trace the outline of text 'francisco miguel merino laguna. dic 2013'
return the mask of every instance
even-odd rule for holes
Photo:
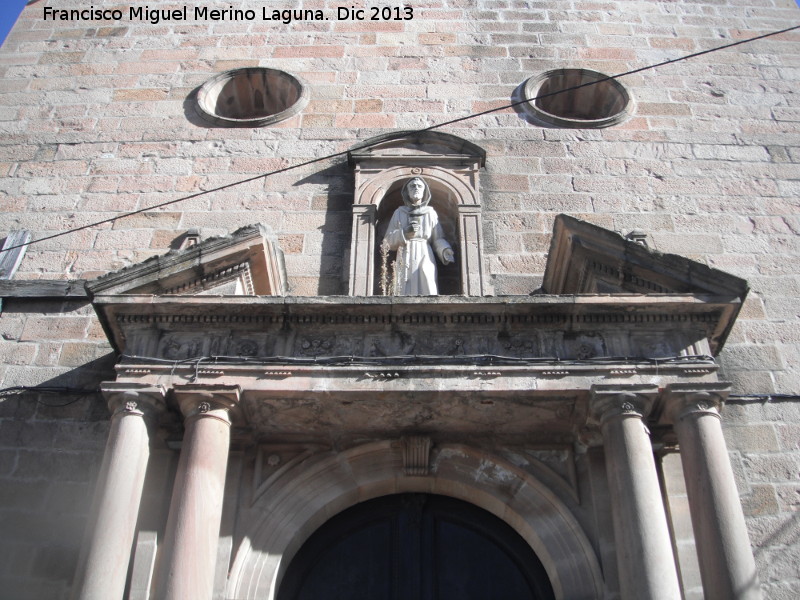
[[[43,7],[43,20],[64,21],[121,21],[127,15],[127,20],[148,22],[154,25],[165,21],[188,21],[191,13],[195,21],[255,21],[259,16],[261,21],[279,21],[285,24],[295,21],[351,20],[396,21],[412,20],[415,12],[411,6],[393,6],[371,7],[363,9],[354,7],[339,7],[329,15],[318,9],[277,9],[262,7],[260,12],[252,9],[237,9],[232,6],[220,9],[212,9],[206,6],[193,6],[190,14],[189,6],[167,9],[151,9],[148,5],[128,7],[127,11],[119,9],[105,9],[92,6],[81,9],[60,9],[47,6]]]

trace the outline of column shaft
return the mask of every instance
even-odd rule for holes
[[[112,394],[112,420],[91,512],[92,519],[81,554],[71,597],[80,600],[111,600],[122,599],[126,582],[149,454],[149,436],[143,408],[140,393],[136,391],[120,391],[118,385],[104,390],[107,396]],[[151,390],[150,395],[157,398],[164,393],[160,390]]]
[[[177,395],[183,411],[187,416],[185,432],[173,491],[164,543],[157,572],[154,597],[160,600],[212,600],[215,570],[230,441],[230,423],[228,412],[233,403],[219,401],[216,394],[204,395],[183,393]]]
[[[612,510],[620,578],[621,593],[624,600],[679,600],[681,596],[669,532],[651,445],[643,423],[638,415],[621,415],[605,421],[602,428],[609,483],[612,496]]]
[[[715,409],[703,405],[682,412],[675,421],[675,429],[678,437],[701,573],[706,600],[756,600],[762,598],[749,538],[718,414]]]
[[[650,385],[598,385],[592,387],[591,413],[595,422],[599,421],[602,435],[611,503],[621,594],[622,600],[678,600],[682,597],[666,514],[649,434],[643,420],[652,407],[658,388]]]

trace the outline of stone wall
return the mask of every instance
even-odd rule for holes
[[[800,466],[800,405],[797,401],[765,400],[761,401],[730,401],[724,410],[726,438],[744,509],[765,598],[787,600],[796,596],[800,580],[797,569],[800,558],[800,482],[798,478]]]
[[[616,2],[582,3],[431,2],[417,8],[411,21],[179,22],[85,22],[42,20],[42,6],[28,6],[2,50],[0,181],[5,229],[29,229],[38,238],[348,148],[378,133],[430,125],[508,103],[528,77],[556,67],[583,67],[614,74],[782,28],[798,16],[792,0],[753,5],[734,2]],[[530,293],[540,285],[554,215],[562,211],[623,232],[638,228],[649,232],[651,246],[665,252],[678,252],[748,279],[753,289],[722,361],[740,393],[796,392],[800,331],[795,317],[800,288],[792,258],[797,256],[797,109],[792,101],[796,82],[797,33],[792,33],[623,78],[637,103],[632,119],[604,130],[545,128],[528,123],[520,111],[508,110],[446,127],[446,131],[474,141],[487,150],[488,162],[482,177],[486,250],[491,278],[498,294]],[[89,278],[163,252],[188,228],[200,228],[205,236],[227,233],[257,221],[279,232],[294,295],[342,294],[347,270],[340,262],[349,240],[352,176],[342,157],[97,226],[30,247],[18,278]],[[312,99],[302,113],[273,127],[232,129],[207,126],[194,112],[192,94],[203,82],[225,69],[258,65],[286,69],[307,81]]]
[[[375,134],[427,126],[509,103],[527,78],[549,69],[580,66],[612,75],[796,24],[799,12],[792,0],[665,2],[431,0],[417,6],[411,21],[233,22],[43,21],[41,2],[28,6],[0,52],[0,233],[27,228],[37,239],[349,148]],[[545,128],[530,123],[521,111],[506,110],[444,128],[486,149],[486,169],[481,173],[485,248],[491,281],[498,294],[529,294],[541,284],[554,215],[563,212],[617,231],[646,230],[651,248],[685,255],[749,280],[752,289],[719,360],[735,394],[797,394],[800,389],[800,278],[798,274],[800,115],[797,99],[800,36],[795,32],[623,78],[637,105],[630,121],[602,130]],[[349,245],[353,176],[342,157],[89,228],[30,246],[15,279],[88,279],[165,252],[191,227],[207,236],[227,234],[244,225],[262,221],[278,233],[293,295],[344,294],[348,267],[340,261]],[[47,407],[29,394],[0,402],[0,492],[2,588],[36,599],[65,597],[107,429],[107,414],[100,398],[84,398],[61,408]],[[747,402],[726,406],[727,434],[767,598],[783,600],[796,588],[798,463],[797,402]],[[0,388],[37,384],[86,388],[113,377],[111,351],[89,305],[81,303],[5,299],[0,317]],[[254,129],[209,127],[194,113],[192,97],[202,83],[224,70],[258,65],[287,70],[308,82],[312,100],[300,114],[275,126]],[[81,0],[60,0],[58,8],[86,8]],[[172,1],[152,0],[149,7],[175,7]],[[317,2],[326,11],[336,4]]]
[[[109,425],[108,412],[100,395],[91,392],[112,375],[114,359],[105,343],[100,342],[90,306],[61,302],[5,299],[0,322],[3,387],[40,385],[56,388],[75,388],[86,392],[68,393],[54,389],[52,393],[3,394],[0,399],[0,577],[3,597],[22,599],[66,598],[77,561],[93,491],[93,483],[100,465]]]

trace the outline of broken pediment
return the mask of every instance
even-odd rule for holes
[[[90,296],[105,295],[252,295],[283,296],[286,292],[286,275],[283,256],[276,239],[266,226],[258,224],[245,227],[228,236],[211,238],[184,249],[170,252],[166,254],[100,277],[85,284]]]
[[[734,298],[743,301],[748,291],[748,283],[742,279],[681,256],[661,253],[649,248],[643,243],[627,239],[618,233],[562,214],[556,217],[550,249],[543,282],[543,291],[548,294],[690,294]]]

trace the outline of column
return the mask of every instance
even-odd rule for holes
[[[231,412],[238,404],[240,392],[238,386],[208,386],[190,385],[175,386],[174,395],[185,418],[185,429],[166,528],[164,546],[161,551],[153,596],[161,600],[212,600],[215,568],[223,503],[230,439]]]
[[[673,421],[679,444],[704,591],[706,600],[755,600],[761,598],[760,587],[747,529],[722,430],[719,408],[727,393],[727,385],[716,383],[693,383],[668,385],[666,397],[667,410]]]
[[[654,386],[617,386],[595,385],[592,389],[591,411],[601,428],[612,507],[612,516],[617,554],[621,594],[622,600],[680,600],[681,595],[667,520],[648,431],[643,420],[650,410],[658,389]]]
[[[91,510],[91,520],[80,556],[71,598],[82,600],[117,600],[123,597],[136,527],[149,454],[150,437],[147,426],[154,424],[160,412],[164,410],[164,390],[159,386],[119,383],[105,383],[101,389],[112,413],[111,425]]]

